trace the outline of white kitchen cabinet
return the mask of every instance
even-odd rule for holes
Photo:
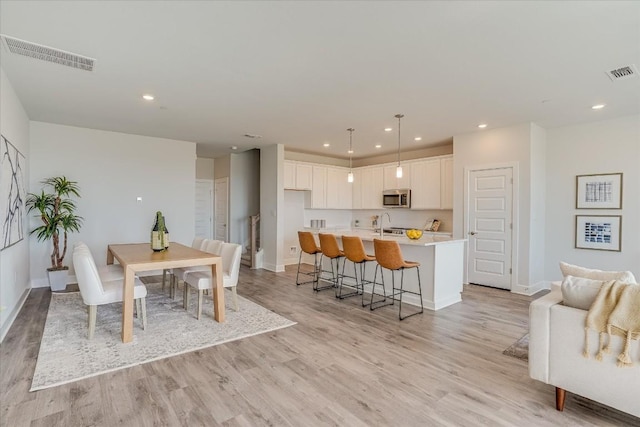
[[[363,209],[363,189],[364,185],[362,177],[363,175],[363,169],[353,169],[354,182],[350,184],[352,188],[352,209]]]
[[[384,190],[395,189],[400,189],[411,188],[411,164],[407,163],[401,163],[403,174],[402,178],[397,178],[396,175],[397,164],[392,165],[384,166],[384,179],[383,177]]]
[[[411,209],[441,209],[441,161],[439,157],[435,159],[423,160],[412,163],[411,168]]]
[[[313,165],[312,168],[312,179],[311,200],[311,204],[310,208],[318,209],[319,208],[326,208],[327,172],[327,167],[323,166],[317,166]]]
[[[361,170],[362,179],[361,196],[362,203],[361,208],[364,209],[382,209],[383,173],[383,167],[372,167],[370,168],[366,168]]]
[[[312,165],[306,164],[302,164],[298,163],[296,166],[296,189],[301,190],[312,190]]]
[[[440,166],[441,174],[441,209],[453,209],[453,156],[441,158],[441,168]]]
[[[308,164],[300,163],[293,161],[284,161],[284,189],[303,190],[312,190],[312,165]]]
[[[284,189],[296,189],[295,171],[296,167],[295,162],[289,161],[284,161]]]
[[[347,178],[349,170],[345,168],[338,168],[328,167],[326,174],[326,207],[330,209],[352,209],[352,185],[348,182]]]

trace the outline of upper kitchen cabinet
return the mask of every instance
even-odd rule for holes
[[[352,185],[353,197],[352,209],[382,209],[383,174],[383,167],[365,167],[363,168],[358,168],[354,170],[354,181]]]
[[[284,189],[303,190],[312,190],[312,172],[313,166],[309,164],[299,163],[292,161],[284,161]]]
[[[412,204],[411,209],[453,209],[453,156],[447,156],[435,158],[422,160],[412,163],[411,176]]]
[[[362,169],[353,169],[354,182],[350,184],[352,188],[352,209],[363,209],[363,205],[362,201],[363,197],[363,192]]]
[[[326,177],[326,207],[330,209],[352,209],[352,184],[348,183],[348,174],[349,170],[345,168],[338,168],[328,167]]]
[[[362,203],[362,209],[382,209],[383,175],[383,167],[371,167],[362,169],[362,191],[361,195]]]
[[[400,189],[407,189],[411,188],[411,170],[412,164],[406,162],[401,164],[403,170],[403,174],[402,178],[396,178],[396,172],[397,164],[389,165],[384,167],[383,190]]]
[[[439,158],[435,159],[418,161],[411,165],[411,209],[441,209],[441,163]]]
[[[441,209],[453,209],[453,157],[449,156],[441,159],[441,164],[440,168],[441,174]]]
[[[327,167],[323,166],[317,166],[313,165],[312,168],[312,181],[311,200],[311,204],[310,208],[326,208],[327,180]]]

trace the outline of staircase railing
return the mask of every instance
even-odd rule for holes
[[[260,213],[250,216],[250,255],[251,267],[252,269],[257,268],[256,263],[256,256],[259,249],[259,245],[260,243],[259,239],[260,231]]]

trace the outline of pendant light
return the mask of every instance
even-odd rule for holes
[[[347,176],[347,181],[352,184],[354,180],[354,176],[352,170],[352,152],[353,154],[352,145],[352,134],[355,129],[354,128],[350,128],[346,130],[350,132],[349,141],[349,172]]]
[[[398,145],[397,160],[396,177],[398,178],[402,178],[403,174],[403,172],[402,168],[400,164],[400,145],[401,129],[400,125],[401,119],[405,116],[402,114],[396,114],[395,116],[398,120]]]

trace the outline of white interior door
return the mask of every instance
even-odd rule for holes
[[[195,236],[198,237],[209,239],[213,237],[213,180],[196,180],[195,203]]]
[[[468,282],[505,289],[511,289],[512,256],[512,227],[513,171],[511,167],[483,170],[473,170],[469,172],[466,213],[469,244],[468,275]]]
[[[228,225],[227,227],[228,219],[228,177],[214,180],[214,205],[215,227],[215,239],[228,242]]]

